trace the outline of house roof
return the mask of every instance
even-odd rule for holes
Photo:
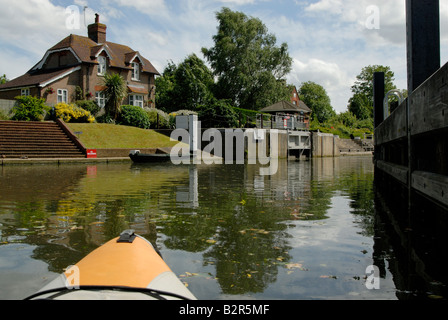
[[[142,72],[147,72],[160,75],[150,61],[140,55],[140,53],[127,46],[107,41],[103,44],[98,44],[89,38],[87,37],[71,34],[65,38],[48,50],[46,56],[41,60],[44,60],[48,54],[54,51],[58,51],[64,49],[71,49],[82,62],[87,63],[98,63],[97,58],[99,53],[105,50],[109,58],[111,67],[130,69],[130,62],[137,56],[142,64]],[[37,64],[33,69],[38,68],[40,64]]]
[[[295,105],[290,102],[286,101],[280,101],[268,107],[261,109],[260,112],[269,113],[286,112],[290,112],[295,113],[300,112],[311,113],[312,111],[303,101],[299,101],[299,106]]]
[[[26,87],[39,86],[43,87],[67,75],[80,69],[80,66],[74,67],[73,66],[67,68],[47,70],[39,70],[31,71],[8,82],[0,86],[0,90],[6,90],[14,88]]]
[[[109,66],[126,69],[131,69],[131,62],[138,58],[142,65],[142,72],[146,72],[160,75],[153,65],[145,58],[141,56],[139,52],[134,50],[127,46],[118,44],[111,42],[107,42],[104,44],[98,44],[89,38],[71,34],[49,49],[44,56],[41,61],[25,74],[6,83],[0,86],[0,90],[5,90],[15,88],[34,86],[40,86],[47,85],[54,81],[75,71],[79,70],[81,63],[89,63],[98,64],[97,58],[101,52],[105,51],[109,58]],[[55,69],[41,69],[51,53],[68,50],[73,53],[79,64]]]

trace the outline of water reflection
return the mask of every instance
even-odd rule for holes
[[[396,297],[389,272],[383,273],[383,292],[366,291],[363,281],[366,266],[373,264],[374,205],[372,160],[368,158],[342,158],[338,159],[318,159],[308,162],[281,162],[276,176],[261,176],[256,165],[207,165],[175,166],[170,164],[152,165],[127,164],[12,167],[1,167],[0,180],[0,286],[12,286],[10,276],[16,279],[15,287],[25,283],[23,276],[14,276],[10,270],[2,267],[8,250],[19,243],[29,248],[23,252],[23,268],[33,261],[41,261],[48,265],[49,274],[32,279],[36,275],[29,274],[26,279],[34,285],[21,287],[20,296],[10,296],[2,290],[0,299],[20,298],[39,288],[44,281],[80,259],[95,248],[117,235],[124,229],[132,228],[158,246],[170,266],[199,298],[213,299],[226,298],[309,299],[349,297],[375,299]]]

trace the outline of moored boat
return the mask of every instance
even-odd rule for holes
[[[169,161],[170,159],[170,154],[168,153],[160,153],[148,154],[142,153],[138,150],[132,150],[129,154],[129,156],[133,162],[140,163],[145,163],[162,162]]]
[[[89,254],[75,265],[70,267],[66,271],[35,294],[26,299],[77,300],[194,300],[194,296],[171,270],[149,241],[142,237],[135,234],[133,230],[126,230],[118,237],[109,241]]]

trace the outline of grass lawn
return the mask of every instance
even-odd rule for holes
[[[147,130],[134,127],[109,124],[91,123],[93,124],[81,123],[67,123],[67,126],[74,132],[83,132],[79,136],[79,138],[85,146],[86,148],[97,149],[130,148],[148,148],[171,147],[177,144],[177,141],[170,141],[170,138],[164,135],[158,133],[152,130]]]

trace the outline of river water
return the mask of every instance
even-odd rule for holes
[[[281,161],[276,175],[262,176],[257,165],[216,165],[130,164],[4,166],[0,168],[0,299],[21,299],[35,292],[71,265],[108,240],[117,236],[123,230],[131,228],[157,246],[166,262],[198,299],[384,299],[389,300],[417,295],[412,290],[404,294],[396,283],[392,266],[398,263],[393,248],[383,241],[385,232],[376,221],[374,181],[374,168],[370,157],[345,157],[295,162]],[[371,265],[379,266],[380,276],[368,270]]]

